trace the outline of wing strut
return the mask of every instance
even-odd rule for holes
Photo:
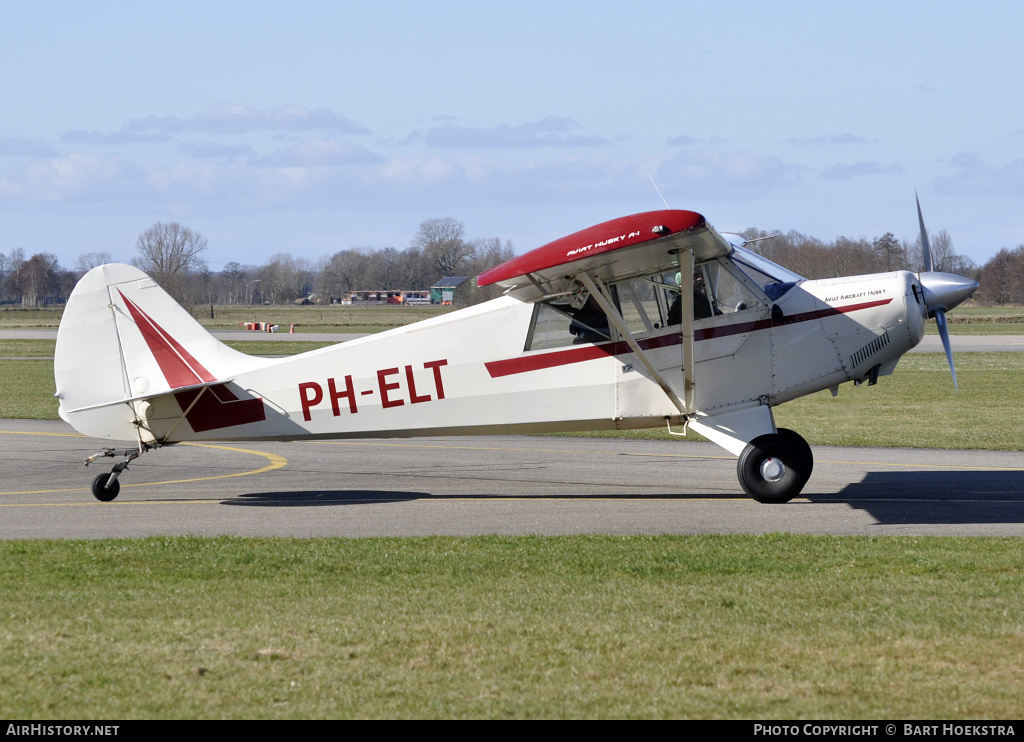
[[[682,336],[684,368],[684,397],[687,414],[696,412],[694,362],[694,337],[693,324],[694,314],[693,310],[694,304],[693,283],[692,279],[694,271],[694,257],[691,249],[683,249],[679,256],[680,264],[680,276],[679,285],[681,306]]]
[[[600,283],[585,271],[577,274],[577,278],[582,281],[615,328],[650,374],[652,378],[662,389],[673,404],[682,414],[691,414],[695,409],[688,409],[657,370],[646,354],[630,332],[622,316],[606,296]],[[692,335],[692,321],[691,323],[691,337]]]

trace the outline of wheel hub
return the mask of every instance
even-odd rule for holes
[[[775,457],[769,457],[763,461],[760,467],[760,472],[763,479],[769,482],[778,482],[783,478],[786,472],[786,468],[782,461]]]

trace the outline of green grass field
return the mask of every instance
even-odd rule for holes
[[[1018,719],[1024,682],[1024,553],[1019,539],[866,538],[775,536],[353,539],[172,538],[78,542],[24,541],[0,543],[0,716],[21,719],[301,718],[617,718],[856,719]]]

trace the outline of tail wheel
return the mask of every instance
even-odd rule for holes
[[[97,476],[92,483],[92,493],[99,501],[108,502],[114,500],[118,495],[120,487],[119,480],[115,480],[108,488],[106,485],[110,477],[110,473],[104,473]]]
[[[803,438],[791,430],[779,429],[778,433],[762,435],[750,442],[739,457],[737,471],[739,482],[744,491],[759,503],[785,503],[800,493],[810,476],[813,466],[813,457],[810,447]]]

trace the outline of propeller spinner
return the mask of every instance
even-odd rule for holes
[[[933,271],[933,262],[927,233],[924,223],[919,200],[915,194],[919,219],[924,269],[919,275],[927,316],[935,318],[954,382],[954,387],[958,392],[958,387],[946,320],[945,312],[955,307],[972,295],[978,287],[978,282],[955,274]]]

